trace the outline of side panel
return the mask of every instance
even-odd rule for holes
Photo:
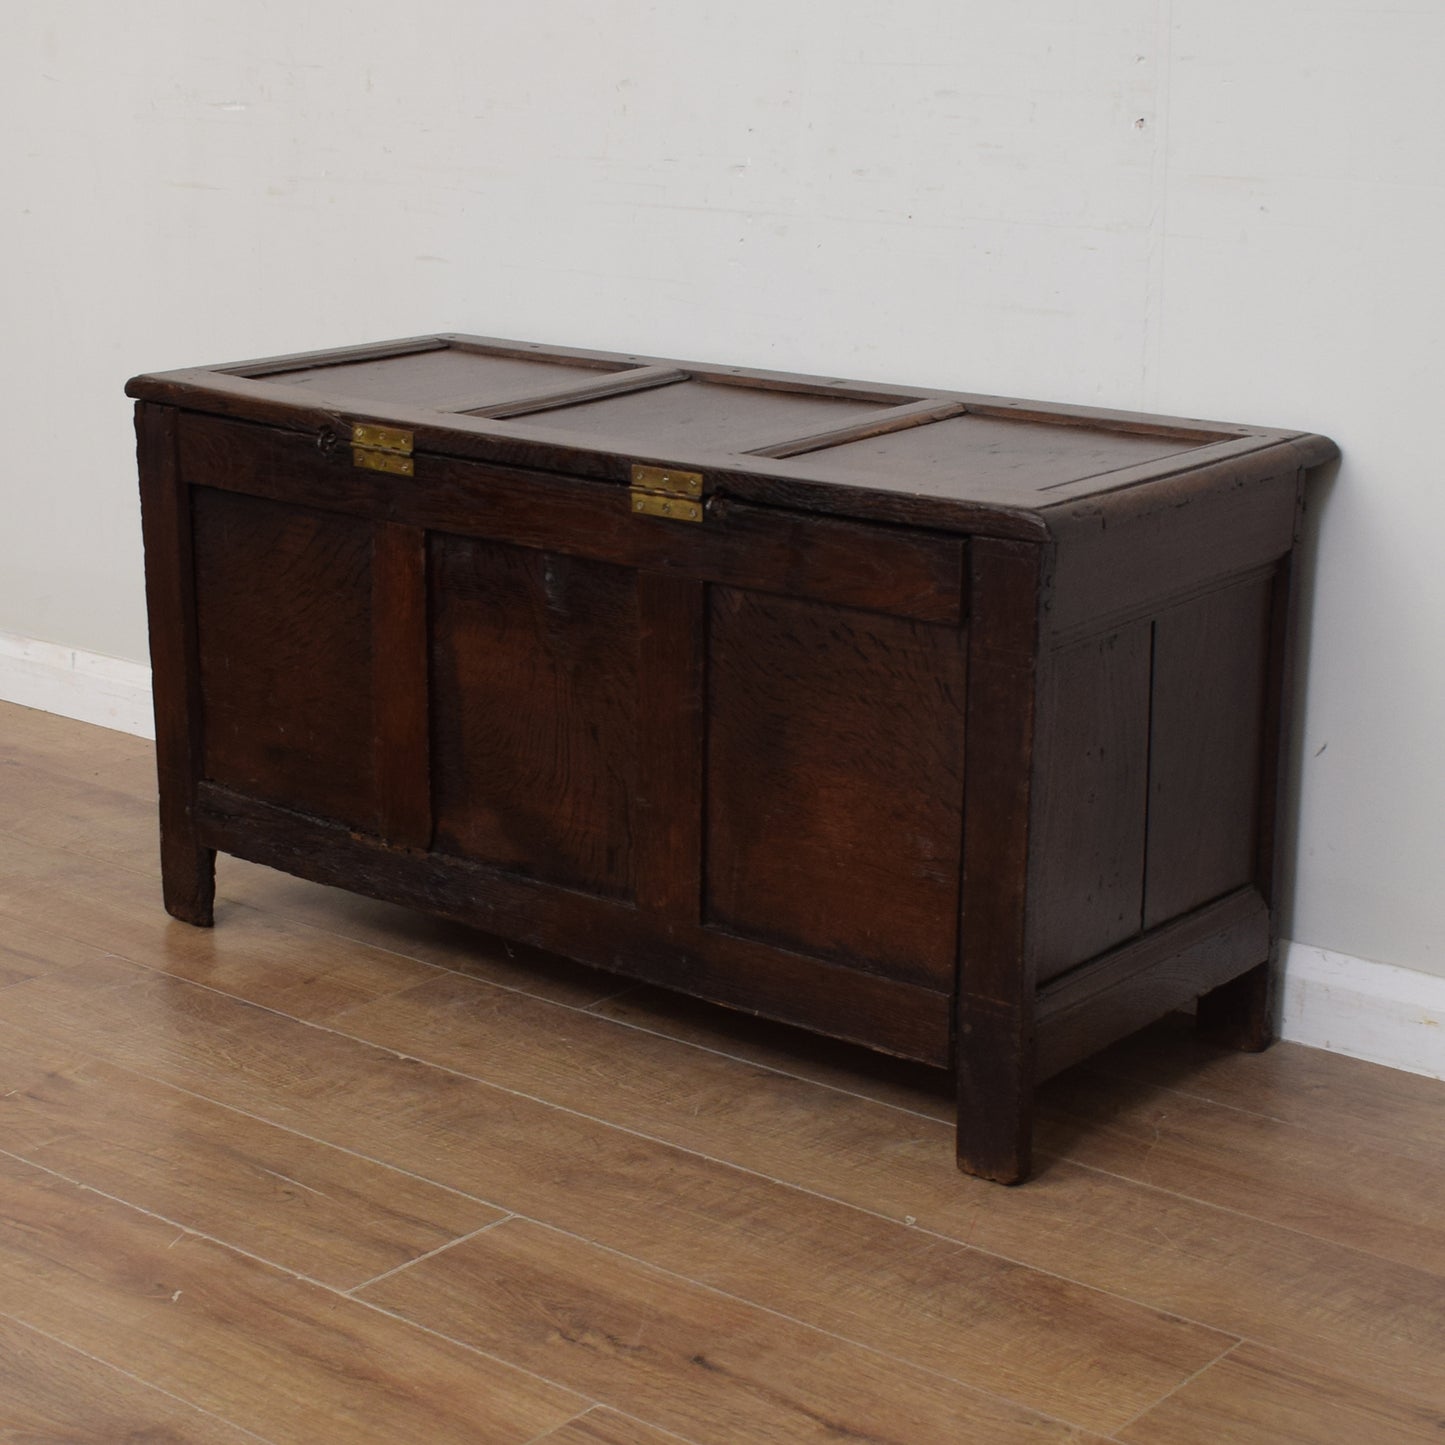
[[[1044,716],[1037,759],[1041,792],[1036,801],[1038,828],[1032,944],[1040,983],[1138,933],[1140,926],[1144,870],[1150,702],[1151,626],[1146,620],[1062,648],[1049,656],[1042,704]]]
[[[1259,576],[1160,613],[1155,624],[1154,664],[1146,887],[1144,927],[1149,929],[1254,880],[1269,636],[1271,577]]]
[[[948,988],[955,966],[962,820],[966,635],[962,630],[724,587],[713,587],[710,604],[705,898],[707,922],[814,956],[940,988]]]

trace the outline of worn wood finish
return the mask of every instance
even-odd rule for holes
[[[1143,898],[1151,727],[1150,625],[1138,622],[1058,650],[1048,659],[1039,773],[1050,785],[1038,800],[1036,855],[1038,859],[1030,944],[1035,975],[1040,984],[1140,933]]]
[[[961,935],[954,1050],[958,1095],[957,1157],[961,1169],[1005,1183],[1019,1183],[1030,1172],[1035,1034],[1035,992],[1027,941],[1030,860],[1035,854],[1033,822],[1037,807],[1031,787],[1038,687],[1042,560],[1039,548],[1014,542],[979,542],[972,554]]]
[[[1146,930],[1254,881],[1268,647],[1270,577],[1251,579],[1163,612],[1154,623],[1152,708],[1149,753],[1148,846],[1143,922]]]
[[[845,1038],[854,1038],[909,1058],[941,1064],[949,1057],[948,993],[848,967],[713,928],[687,929],[667,917],[646,915],[627,901],[550,884],[443,854],[401,854],[343,828],[202,784],[198,809],[203,837],[226,852],[312,879],[434,913],[608,969]]]
[[[136,379],[149,490],[160,491],[156,605],[190,589],[160,628],[158,686],[172,733],[164,805],[191,828],[165,875],[183,910],[213,847],[762,1015],[956,1070],[963,1168],[1010,1182],[1026,1175],[1035,1079],[1202,994],[1201,1024],[1248,1048],[1268,1040],[1270,945],[1259,948],[1260,907],[1270,908],[1289,630],[1286,577],[1306,470],[1334,454],[1329,441],[1290,432],[451,335]],[[351,446],[359,422],[407,431],[405,475],[358,465]],[[654,515],[626,489],[663,474],[691,484],[692,519]]]
[[[206,486],[379,522],[392,521],[450,535],[473,537],[718,583],[753,587],[932,621],[959,621],[964,552],[956,540],[913,531],[867,529],[851,523],[749,506],[718,498],[709,503],[708,526],[680,528],[638,520],[614,487],[557,476],[540,477],[513,469],[479,468],[442,457],[422,461],[430,486],[399,489],[396,482],[317,449],[313,437],[190,416],[180,424],[182,461],[187,477],[204,477]]]
[[[437,850],[516,873],[615,897],[631,898],[634,875],[632,811],[638,776],[638,599],[635,573],[586,559],[434,533],[431,590]]]
[[[280,505],[276,502],[200,488],[194,490],[196,569],[204,581],[195,591],[200,713],[205,745],[199,775],[261,798],[290,802],[308,812],[375,832],[380,819],[375,732],[376,667],[373,646],[373,542],[370,528],[357,520]],[[376,626],[396,627],[397,618],[375,619]]]
[[[375,530],[372,605],[375,715],[373,727],[374,767],[378,797],[379,834],[386,842],[425,850],[432,842],[432,824],[429,721],[428,625],[425,534],[418,529],[383,523]]]
[[[709,694],[706,880],[707,919],[722,927],[813,955],[947,991],[952,985],[956,947],[963,781],[965,660],[961,632],[724,588],[713,588],[708,638]]]
[[[704,784],[707,591],[705,584],[643,572],[638,578],[639,642],[638,671],[638,785],[634,800],[638,906],[664,919],[695,926],[702,920],[703,832],[699,802]]]
[[[175,408],[140,403],[136,416],[150,639],[160,795],[160,839],[165,906],[171,915],[201,927],[211,925],[214,894],[214,852],[198,840],[194,817],[195,786],[202,772],[202,722],[201,681],[197,667],[196,610],[191,495],[179,481]]]

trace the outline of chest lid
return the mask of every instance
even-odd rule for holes
[[[628,485],[635,510],[699,521],[701,509],[655,503],[657,474],[701,478],[688,496],[726,495],[811,511],[1002,535],[1043,535],[1049,507],[1223,462],[1277,466],[1279,448],[1287,444],[1301,466],[1332,456],[1331,444],[1298,433],[694,363],[455,335],[436,336],[137,377],[126,388],[131,397],[332,436],[350,446],[356,465],[422,481],[425,455],[454,456]]]

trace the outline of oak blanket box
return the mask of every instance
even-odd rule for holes
[[[438,914],[620,973],[956,1072],[960,1167],[1008,1183],[1027,1175],[1035,1083],[1196,997],[1200,1026],[1244,1049],[1269,1042],[1278,801],[1287,728],[1295,544],[1307,475],[1337,454],[1321,436],[450,335],[135,378],[156,717],[165,904],[177,919],[211,924],[216,850]]]

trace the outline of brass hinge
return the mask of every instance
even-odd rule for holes
[[[358,467],[403,476],[414,476],[413,447],[413,434],[409,430],[371,425],[356,424],[352,429],[352,448],[354,465]]]
[[[653,466],[633,465],[631,469],[630,506],[633,513],[695,523],[703,522],[703,476],[699,473]]]

